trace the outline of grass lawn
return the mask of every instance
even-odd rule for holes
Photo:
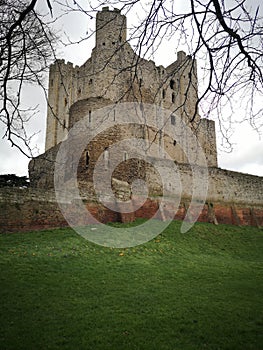
[[[0,350],[34,349],[111,350],[131,350],[135,349],[150,350],[226,349],[263,350],[263,231],[252,227],[217,226],[198,223],[186,234],[179,233],[180,222],[173,222],[162,234],[144,245],[127,249],[117,249],[101,247],[82,238],[70,229],[51,230],[32,233],[0,235]]]

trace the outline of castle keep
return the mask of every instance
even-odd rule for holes
[[[177,180],[171,173],[175,163],[179,173],[182,190],[179,208],[174,217],[181,220],[185,217],[193,191],[194,178],[193,163],[208,173],[208,190],[205,204],[199,217],[200,221],[263,226],[263,182],[261,177],[218,169],[215,130],[214,122],[200,117],[197,105],[198,95],[197,62],[181,50],[177,55],[177,59],[167,67],[160,66],[136,54],[127,40],[127,32],[126,17],[117,9],[104,8],[96,15],[96,42],[89,59],[81,66],[75,66],[62,60],[57,60],[50,68],[45,153],[32,160],[29,165],[29,172],[31,188],[14,193],[10,190],[0,194],[0,202],[9,203],[0,218],[6,231],[24,230],[63,226],[67,225],[58,207],[54,191],[54,170],[61,145],[67,144],[67,150],[64,169],[61,174],[67,190],[72,184],[72,168],[76,167],[78,183],[88,210],[101,222],[132,220],[137,217],[151,217],[158,206],[160,196],[171,187],[177,188]],[[117,158],[122,160],[113,172],[111,185],[116,195],[126,200],[131,194],[131,183],[138,178],[145,180],[149,189],[148,198],[142,207],[129,215],[121,214],[107,208],[98,201],[93,186],[93,173],[100,156],[105,164],[99,174],[102,182],[106,175],[109,167]],[[113,147],[116,143],[132,138],[149,142],[150,150],[145,159],[140,160],[125,151],[115,152]],[[144,123],[137,123],[133,120],[123,123],[123,118],[120,114],[119,106],[123,104],[129,106],[134,102],[140,108],[138,113],[144,117]],[[95,125],[102,124],[106,121],[110,127],[95,135],[83,148],[79,160],[74,158],[78,151],[78,147],[87,135],[92,135]],[[161,185],[159,174],[154,170],[154,165],[159,166],[170,179]],[[85,119],[86,134],[81,130],[71,139],[70,132]],[[150,113],[145,113],[144,106],[154,106]],[[84,224],[75,212],[77,225]],[[99,115],[100,110],[107,111],[103,118]],[[164,212],[161,219],[165,219],[168,214]]]
[[[92,172],[91,165],[95,163],[100,153],[113,143],[128,135],[146,139],[150,142],[158,142],[175,162],[186,164],[190,162],[186,155],[195,151],[195,142],[178,123],[182,123],[190,127],[204,151],[208,166],[217,167],[217,161],[216,140],[214,122],[210,120],[200,118],[197,107],[198,90],[196,62],[182,51],[177,53],[177,60],[167,67],[156,66],[154,62],[140,57],[134,52],[127,40],[126,18],[116,9],[111,11],[106,7],[96,14],[96,44],[90,57],[81,67],[59,60],[50,66],[48,112],[47,118],[45,154],[42,158],[47,158],[54,161],[58,144],[67,138],[68,131],[81,119],[88,116],[91,128],[94,117],[94,111],[104,107],[126,102],[136,102],[144,104],[153,104],[172,112],[170,116],[161,121],[158,114],[159,124],[163,131],[156,136],[157,131],[147,126],[147,119],[144,126],[140,128],[131,125],[130,128],[125,127],[125,131],[119,126],[121,122],[113,109],[110,117],[115,121],[115,129],[105,134],[96,141],[96,146],[88,147],[89,168],[88,172]],[[52,187],[53,177],[46,171],[47,163],[38,163],[36,159],[30,166],[30,177],[34,186]],[[164,129],[170,130],[171,128],[176,129],[176,139],[168,136]],[[154,154],[158,158],[163,158],[161,154]],[[84,155],[82,161],[85,168]]]

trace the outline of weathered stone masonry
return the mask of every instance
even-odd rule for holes
[[[61,212],[54,191],[54,166],[59,147],[67,137],[69,129],[86,116],[92,121],[98,109],[123,102],[133,102],[153,104],[169,110],[192,129],[203,149],[208,167],[209,179],[206,203],[199,217],[199,221],[244,225],[263,226],[263,178],[261,177],[224,170],[217,167],[217,157],[214,121],[200,118],[198,110],[194,122],[189,122],[194,112],[197,99],[198,87],[196,62],[182,51],[177,53],[177,60],[167,67],[156,66],[154,62],[137,56],[127,41],[126,26],[126,18],[116,9],[111,11],[106,7],[96,15],[96,44],[89,59],[80,67],[59,59],[50,68],[48,109],[46,135],[46,152],[32,160],[29,165],[31,188],[20,189],[8,188],[0,189],[0,232],[25,231],[68,226]],[[119,124],[118,116],[113,110],[109,116],[117,123],[105,132],[97,136],[85,148],[78,164],[78,180],[84,203],[89,211],[101,222],[118,221],[131,221],[138,217],[151,218],[157,210],[162,192],[158,176],[147,162],[132,160],[121,163],[114,172],[113,187],[117,196],[129,196],[130,185],[136,177],[147,180],[150,196],[142,207],[130,214],[123,214],[109,210],[98,201],[93,188],[92,180],[93,170],[99,156],[114,143],[133,136],[155,142],[156,130],[132,124],[124,126]],[[161,152],[151,159],[152,164],[163,164],[169,174],[173,162],[176,162],[182,186],[182,196],[178,210],[174,217],[179,220],[184,218],[191,200],[193,177],[192,169],[184,151],[193,152],[196,146],[175,121],[172,114],[167,123],[167,132],[161,133],[158,141],[170,155],[171,160],[162,159]],[[75,218],[76,225],[87,224],[69,205],[70,215]],[[77,143],[69,149],[67,163],[69,167],[74,159]],[[170,129],[176,129],[181,138],[174,141],[168,134]],[[170,207],[164,208],[162,220],[171,216]],[[65,186],[71,182],[66,169],[64,175]],[[115,157],[109,153],[107,157]]]
[[[207,201],[199,217],[199,221],[240,225],[251,225],[259,227],[263,226],[263,210],[262,201],[263,193],[262,178],[255,176],[224,170],[217,168],[209,168],[209,187]],[[43,188],[27,188],[23,189],[9,188],[2,188],[0,191],[0,221],[1,223],[0,232],[5,233],[9,232],[39,230],[39,229],[63,227],[68,225],[61,213],[56,200],[55,193],[51,190],[43,190]],[[89,200],[85,199],[84,200],[88,209],[96,219],[102,222],[121,221],[129,221],[140,217],[149,218],[153,216],[158,208],[158,197],[149,198],[143,207],[136,211],[131,215],[117,213],[108,209],[98,202],[94,196],[90,196]],[[177,219],[183,219],[189,205],[190,199],[189,192],[185,191],[182,197],[181,202],[175,217]],[[191,170],[188,165],[179,165],[183,188],[189,188],[188,185],[191,181]],[[78,213],[71,213],[76,219],[76,223],[83,224],[82,218],[78,217]],[[163,214],[169,216],[169,212]]]

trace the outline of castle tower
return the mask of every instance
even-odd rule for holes
[[[104,7],[96,14],[96,42],[90,58],[81,66],[75,66],[62,60],[58,60],[50,67],[48,111],[46,133],[46,152],[67,138],[68,131],[74,124],[87,115],[92,119],[93,111],[108,105],[113,105],[120,102],[137,102],[157,105],[173,112],[194,130],[198,130],[197,137],[204,149],[209,166],[217,166],[216,142],[214,126],[214,122],[209,120],[202,122],[198,110],[192,123],[191,120],[196,110],[198,95],[197,67],[195,59],[181,51],[177,52],[177,59],[167,67],[156,66],[154,62],[138,56],[126,40],[127,30],[126,17],[117,9],[110,10],[109,7]],[[160,133],[159,138],[159,143],[165,146],[174,160],[181,163],[188,163],[183,149],[191,152],[194,147],[184,134],[184,130],[179,130],[180,126],[175,124],[175,120],[172,115],[171,120],[167,121],[171,128],[177,128],[183,144],[181,150],[174,140],[170,140]],[[146,130],[145,138],[153,138],[154,131]],[[165,122],[160,120],[160,125]]]
[[[120,13],[120,10],[116,9],[112,11],[109,10],[109,7],[103,7],[101,12],[98,12],[96,16],[96,49],[106,50],[109,49],[115,49],[117,45],[118,47],[126,42],[126,17]]]

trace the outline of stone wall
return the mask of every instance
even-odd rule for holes
[[[217,168],[209,168],[209,184],[208,193],[204,207],[199,217],[199,221],[240,225],[252,225],[260,227],[263,226],[263,178],[261,177],[224,170]],[[54,192],[45,188],[2,188],[0,191],[0,232],[4,233],[22,231],[28,231],[67,226],[67,223],[61,213]],[[91,191],[82,193],[83,200],[87,208],[99,221],[104,223],[115,221],[131,221],[138,217],[149,218],[155,214],[159,204],[159,187],[154,197],[149,196],[144,205],[133,213],[127,214],[122,214],[111,210],[105,207],[99,202]],[[192,190],[192,173],[190,165],[178,165],[183,191],[179,207],[176,214],[172,213],[168,206],[164,208],[162,216],[158,219],[164,219],[174,217],[177,219],[183,219],[189,206],[191,200]],[[94,220],[86,221],[74,210],[74,206],[68,201],[68,209],[70,213],[74,218],[76,225],[93,224]],[[136,203],[141,198],[134,198],[134,208]],[[120,186],[117,186],[117,192]]]

